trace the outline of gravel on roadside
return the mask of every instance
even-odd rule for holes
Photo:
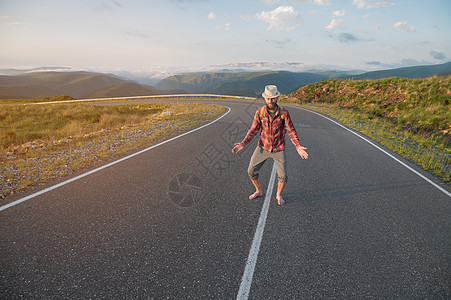
[[[5,199],[30,186],[47,183],[52,180],[73,175],[82,169],[96,167],[136,151],[150,146],[206,123],[207,120],[200,121],[195,124],[189,122],[181,123],[171,119],[162,122],[132,127],[123,127],[117,130],[103,130],[87,137],[69,138],[52,142],[52,146],[40,143],[29,143],[29,152],[34,152],[32,157],[20,158],[20,154],[4,153],[0,159],[0,199]]]

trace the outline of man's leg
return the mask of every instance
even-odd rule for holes
[[[276,198],[278,202],[279,205],[283,205],[285,203],[282,197],[282,195],[281,195],[284,188],[286,184],[286,182],[282,182],[278,181],[278,186]]]
[[[281,151],[273,154],[273,158],[275,162],[277,167],[278,183],[278,187],[276,197],[277,200],[279,205],[283,205],[285,202],[282,197],[282,192],[285,186],[288,179],[288,177],[286,173],[287,164],[286,163],[286,155],[285,151]]]
[[[254,199],[263,195],[263,192],[258,178],[256,179],[251,179],[252,182],[256,190],[257,191],[253,194],[249,196],[249,197],[250,200]]]
[[[253,194],[249,196],[249,199],[254,199],[263,195],[263,193],[259,180],[258,172],[261,168],[265,162],[268,157],[263,149],[259,147],[257,147],[254,152],[249,163],[248,172],[248,174],[256,190]]]

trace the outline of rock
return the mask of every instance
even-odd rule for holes
[[[161,117],[165,117],[172,116],[173,114],[173,112],[171,111],[165,111],[160,114]]]

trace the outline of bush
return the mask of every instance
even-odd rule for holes
[[[56,95],[58,96],[50,97],[45,97],[40,100],[44,102],[55,101],[60,101],[75,100],[75,98],[73,98],[67,95]]]

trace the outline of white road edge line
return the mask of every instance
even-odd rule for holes
[[[318,115],[338,125],[343,128],[362,139],[370,144],[390,157],[411,171],[423,179],[448,196],[451,197],[451,193],[446,190],[423,175],[397,158],[380,147],[364,137],[334,120],[319,113],[311,110],[299,107],[294,106],[290,106],[292,107],[304,110]]]
[[[104,169],[138,155],[157,147],[189,134],[206,127],[218,121],[228,114],[231,110],[230,107],[224,106],[228,109],[225,113],[213,121],[209,123],[203,125],[190,131],[184,133],[157,144],[144,149],[130,155],[122,158],[90,171],[60,183],[37,192],[23,198],[17,200],[6,205],[0,207],[0,212],[6,209],[31,199],[48,192],[72,182]]]
[[[274,162],[269,183],[264,202],[252,243],[247,261],[238,293],[236,300],[247,300],[249,295],[253,277],[261,242],[268,213],[270,201],[275,181],[276,175],[276,165]]]

